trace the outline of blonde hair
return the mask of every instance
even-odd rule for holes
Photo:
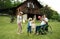
[[[30,21],[32,21],[32,18],[27,19]]]
[[[20,12],[20,14],[23,14],[23,12]]]

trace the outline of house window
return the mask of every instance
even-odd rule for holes
[[[30,3],[28,1],[27,6],[28,7],[30,7]]]
[[[32,2],[31,4],[34,9],[34,4]]]
[[[35,7],[33,3],[29,2],[27,4],[28,9],[30,6],[30,8],[34,8]]]

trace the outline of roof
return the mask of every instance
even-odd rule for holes
[[[42,5],[36,0],[34,0],[33,3],[34,3],[40,8],[42,8],[44,6]],[[24,1],[24,2],[17,6],[16,8],[17,8],[28,2],[29,1]]]

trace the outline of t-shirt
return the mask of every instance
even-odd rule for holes
[[[48,18],[45,18],[42,20],[41,25],[45,25],[46,24],[46,22],[48,22]],[[44,20],[46,20],[44,21]],[[45,21],[47,21],[45,22]]]
[[[30,20],[28,23],[28,26],[31,26],[32,24],[32,22]]]
[[[22,16],[17,15],[17,23],[22,22]]]
[[[35,23],[32,23],[32,28],[35,28],[36,27]]]

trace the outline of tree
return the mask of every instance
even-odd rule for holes
[[[47,4],[46,6],[40,9],[40,13],[45,14],[46,14],[49,19],[57,19],[58,17],[58,13],[50,8],[50,6],[49,8]]]
[[[19,0],[11,0],[11,1],[13,5],[13,7],[15,7],[19,5],[20,4],[21,4]]]
[[[51,13],[53,13],[52,18],[53,19],[58,20],[59,16],[59,14],[55,11],[53,12]]]
[[[0,0],[0,7],[3,9],[12,7],[11,1],[9,0]]]
[[[18,0],[17,1],[13,0],[0,0],[0,9],[4,9],[14,7],[18,6],[20,3]],[[13,4],[12,5],[12,3],[13,3]]]

